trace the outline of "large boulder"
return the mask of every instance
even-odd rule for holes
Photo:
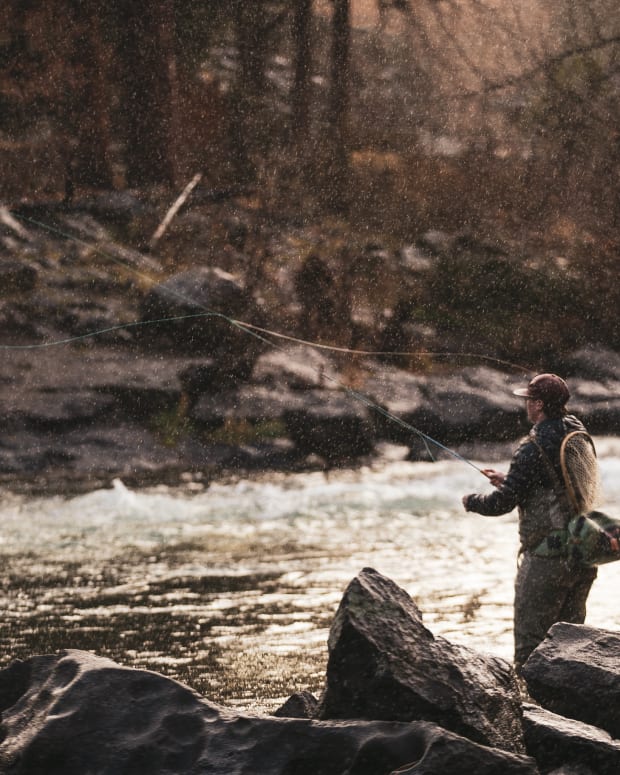
[[[252,366],[262,347],[262,342],[250,332],[240,327],[235,321],[258,322],[258,312],[252,298],[238,278],[216,267],[202,267],[177,274],[154,286],[145,296],[141,304],[141,322],[150,324],[140,329],[144,341],[159,349],[171,349],[177,352],[212,358],[219,364],[223,373],[234,373],[238,371],[245,379],[251,372]]]
[[[365,381],[362,391],[403,423],[395,421],[388,417],[380,417],[379,433],[385,438],[414,445],[419,438],[416,429],[445,443],[461,442],[477,438],[488,440],[515,439],[523,429],[523,403],[512,395],[515,379],[501,372],[485,367],[462,369],[457,380],[453,377],[415,375],[400,369],[383,367],[376,374]]]
[[[333,391],[310,390],[300,393],[296,406],[284,412],[283,419],[288,434],[301,454],[317,454],[331,464],[348,463],[373,451],[375,442],[374,422],[371,412],[364,403],[360,403],[354,396],[345,392]]]
[[[338,775],[388,775],[403,771],[426,775],[458,775],[468,771],[480,775],[537,775],[532,759],[478,746],[428,723],[407,724],[368,721],[324,722],[285,718],[244,716],[206,701],[186,686],[152,672],[121,667],[112,661],[80,651],[66,651],[59,654],[34,657],[26,662],[17,662],[0,672],[0,710],[2,714],[0,753],[0,771],[9,775],[84,775],[88,773],[144,775]]]
[[[264,423],[277,423],[282,421],[286,413],[291,411],[295,406],[303,404],[303,400],[298,393],[286,390],[275,390],[260,386],[243,385],[226,391],[200,395],[188,414],[198,426],[210,429],[217,429],[227,422],[236,425],[246,425],[254,426]]]
[[[618,396],[620,392],[620,382],[616,380],[599,381],[582,379],[570,381],[571,395],[569,409],[577,414],[584,421],[591,433],[606,435],[614,434],[620,432],[620,400]]]
[[[415,603],[403,589],[373,569],[366,568],[348,585],[330,630],[326,686],[321,701],[319,717],[323,719],[351,718],[430,721],[481,744],[518,753],[524,751],[520,699],[515,675],[510,665],[501,659],[485,655],[435,636],[423,625],[421,613]]]
[[[554,712],[604,729],[614,738],[620,738],[620,634],[587,626],[561,622],[552,626],[545,639],[530,656],[523,668],[523,674],[532,697],[544,707]]]
[[[390,441],[411,445],[419,438],[411,428],[422,428],[426,434],[439,434],[441,430],[441,419],[434,408],[430,406],[424,387],[426,382],[425,378],[394,367],[382,365],[372,375],[365,379],[361,391],[369,400],[377,404],[389,414],[378,413],[376,419],[378,437]],[[392,417],[398,418],[397,422]]]
[[[316,388],[331,389],[337,389],[342,379],[338,369],[330,357],[321,350],[307,345],[287,345],[268,350],[258,357],[253,372],[253,381],[258,384],[277,389],[286,388],[291,390],[302,391]]]
[[[473,438],[483,438],[487,440],[504,440],[516,438],[523,430],[524,413],[522,400],[518,400],[512,393],[516,382],[515,377],[487,367],[465,368],[460,372],[459,378],[438,376],[428,379],[424,390],[429,404],[441,420],[441,432],[443,440],[451,443],[467,441]]]
[[[567,765],[584,768],[595,775],[617,775],[620,771],[620,741],[613,740],[608,733],[590,725],[555,714],[536,705],[527,703],[524,707],[524,718],[523,723],[527,750],[544,772]]]

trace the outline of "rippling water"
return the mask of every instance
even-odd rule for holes
[[[455,460],[432,463],[393,463],[353,472],[273,476],[230,484],[215,484],[200,493],[163,488],[133,492],[117,481],[113,488],[74,498],[29,499],[5,494],[0,504],[0,554],[3,570],[0,662],[65,648],[84,648],[110,657],[123,664],[153,669],[186,682],[212,700],[256,710],[272,710],[294,691],[304,689],[319,692],[324,680],[328,630],[346,584],[365,566],[372,566],[405,588],[422,609],[425,623],[435,634],[511,659],[512,649],[512,587],[516,564],[517,530],[515,513],[492,519],[462,512],[460,495],[488,486],[477,471]],[[615,601],[620,579],[620,563],[602,567],[589,601],[588,623],[620,630],[620,614]],[[606,496],[605,511],[620,514],[620,439],[598,440]]]

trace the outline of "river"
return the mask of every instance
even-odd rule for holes
[[[133,492],[118,480],[112,488],[70,498],[29,498],[4,492],[0,504],[0,554],[3,572],[0,665],[17,658],[69,648],[87,649],[129,666],[149,668],[186,682],[211,700],[253,711],[272,711],[293,692],[304,689],[319,693],[324,681],[329,627],[346,585],[363,567],[372,566],[407,590],[422,610],[425,624],[438,636],[510,659],[512,651],[512,590],[517,548],[516,513],[490,519],[462,512],[460,495],[490,487],[476,470],[457,459],[415,464],[394,460],[355,471],[264,476],[249,480],[173,489],[164,486]],[[615,592],[620,586],[620,562],[602,567],[590,597],[587,623],[605,628],[620,630],[620,615]],[[597,439],[605,496],[604,510],[617,515],[620,498],[620,438]],[[483,461],[501,468],[501,461]]]

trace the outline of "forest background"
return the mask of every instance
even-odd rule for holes
[[[581,1],[503,0],[178,0],[6,0],[0,13],[0,201],[8,212],[59,216],[106,192],[128,192],[150,208],[105,223],[118,242],[142,251],[169,205],[191,180],[200,181],[154,250],[168,275],[207,262],[242,275],[263,305],[263,321],[275,329],[337,345],[422,352],[472,352],[548,367],[560,362],[563,354],[587,343],[615,348],[618,336],[616,264],[620,240],[620,204],[617,181],[620,168],[620,9],[610,0]],[[2,250],[16,256],[15,242],[5,237]],[[416,359],[404,365],[428,368],[432,359]],[[88,260],[105,267],[105,257],[94,250]]]

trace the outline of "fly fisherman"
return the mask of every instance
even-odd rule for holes
[[[515,585],[514,619],[515,667],[518,673],[531,653],[544,638],[550,626],[559,621],[581,624],[585,619],[587,597],[597,573],[596,568],[581,566],[567,561],[563,542],[553,532],[565,528],[571,516],[563,489],[560,459],[560,448],[564,437],[574,431],[586,431],[581,421],[566,412],[569,390],[564,380],[553,374],[538,374],[526,388],[515,390],[514,394],[525,398],[528,421],[534,424],[528,436],[514,454],[507,474],[491,469],[482,470],[496,489],[489,494],[468,494],[462,498],[465,510],[488,516],[503,515],[518,506],[519,518],[520,558]]]

